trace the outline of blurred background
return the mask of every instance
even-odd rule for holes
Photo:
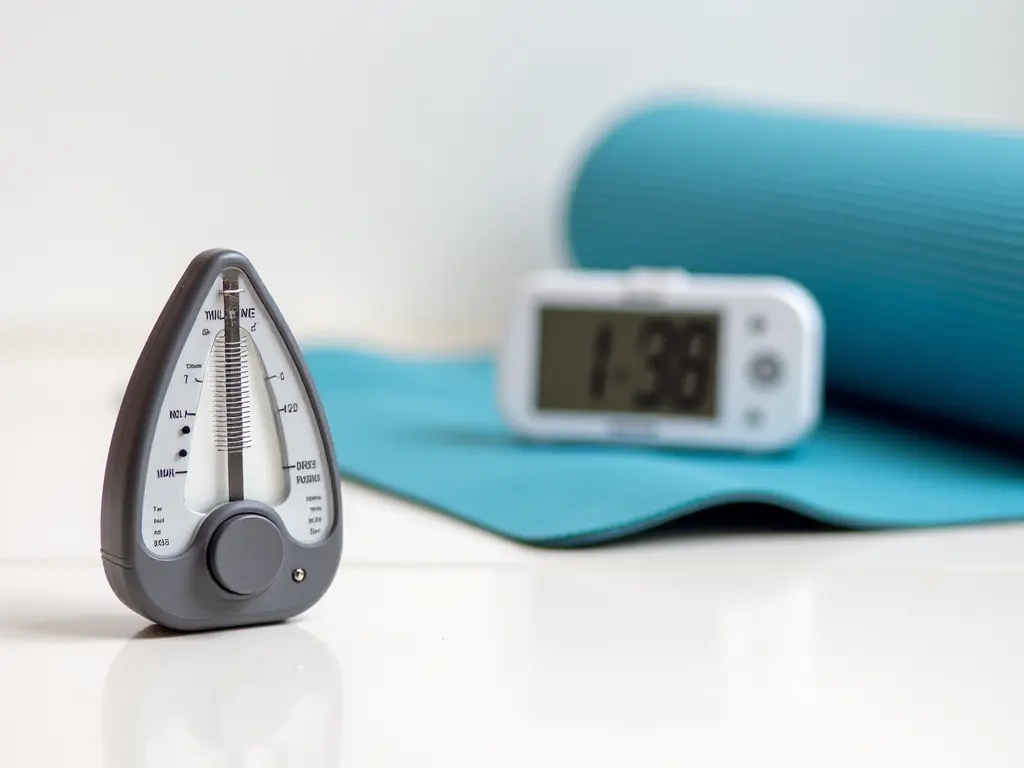
[[[209,246],[231,247],[250,255],[299,337],[352,339],[393,346],[486,346],[495,336],[512,277],[567,259],[561,230],[567,181],[587,145],[622,114],[660,95],[691,92],[884,116],[909,116],[991,126],[1024,125],[1024,94],[1013,76],[1024,70],[1024,5],[1014,0],[681,0],[592,0],[300,2],[109,0],[48,3],[8,0],[0,6],[0,242],[4,271],[0,289],[0,328],[5,344],[112,343],[139,346],[189,258]]]
[[[250,256],[301,342],[337,340],[398,349],[486,348],[497,336],[514,279],[538,267],[569,262],[564,231],[569,182],[592,145],[621,117],[667,95],[692,94],[861,115],[991,127],[1024,126],[1024,93],[1013,77],[1024,70],[1024,5],[1014,0],[777,0],[769,4],[750,0],[523,0],[513,3],[462,0],[294,3],[127,0],[46,3],[8,0],[0,5],[0,363],[18,375],[5,377],[0,396],[18,416],[8,423],[4,463],[22,495],[0,512],[0,555],[96,557],[100,486],[112,424],[130,371],[161,307],[193,255],[212,246],[238,249]],[[41,504],[61,520],[39,538],[39,519],[23,510]],[[52,487],[54,444],[62,450],[59,497],[35,490]]]
[[[862,765],[1018,766],[1023,526],[787,540],[674,535],[581,554],[527,550],[424,510],[354,488],[346,497],[346,568],[307,629],[330,640],[327,652],[288,632],[150,645],[122,642],[146,623],[119,607],[99,571],[100,494],[107,449],[124,385],[159,311],[193,255],[214,246],[249,255],[300,341],[336,340],[399,349],[480,348],[496,340],[514,280],[539,267],[569,263],[564,231],[568,185],[587,150],[617,119],[664,95],[695,94],[860,115],[989,127],[1024,127],[1024,2],[1020,0],[476,0],[0,0],[0,400],[7,412],[0,458],[11,495],[0,508],[1,638],[0,764],[140,765],[121,757],[142,745],[152,760],[171,765],[199,733],[193,756],[234,734],[207,701],[291,703],[267,647],[304,657],[310,681],[344,702],[344,727],[299,719],[301,733],[337,741],[344,765],[520,765],[547,756],[549,764],[644,765],[679,750],[672,764],[733,765]],[[332,756],[289,763],[309,768],[338,764]]]

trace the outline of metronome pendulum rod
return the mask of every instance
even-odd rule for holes
[[[224,297],[225,320],[223,374],[224,378],[223,405],[225,416],[226,445],[228,468],[228,496],[231,501],[244,500],[244,465],[243,452],[247,440],[248,398],[247,377],[244,372],[246,351],[240,335],[239,312],[239,295],[241,291],[236,270],[228,270],[224,275],[222,293]]]

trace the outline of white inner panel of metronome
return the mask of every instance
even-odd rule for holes
[[[156,557],[173,557],[188,548],[205,516],[234,498],[261,502],[274,509],[290,535],[301,544],[314,544],[329,535],[335,515],[330,470],[326,465],[326,452],[311,396],[273,317],[244,274],[229,267],[210,285],[168,380],[162,404],[152,414],[155,421],[141,509],[140,532],[144,546]]]
[[[185,504],[195,512],[206,512],[229,499],[228,468],[225,455],[230,448],[245,451],[244,476],[245,498],[274,506],[284,499],[287,491],[281,437],[278,431],[275,405],[267,381],[267,373],[258,349],[247,331],[241,330],[238,345],[226,341],[223,330],[215,337],[206,367],[205,378],[195,416],[189,472],[185,485]],[[237,363],[241,372],[241,392],[229,392],[224,384],[229,363]],[[229,404],[236,404],[242,420],[240,435],[229,433]]]

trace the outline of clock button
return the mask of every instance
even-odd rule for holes
[[[748,331],[752,334],[757,335],[763,334],[767,328],[767,320],[765,316],[761,315],[753,315],[748,318],[746,323]]]
[[[762,425],[764,418],[762,411],[755,408],[749,408],[744,414],[744,419],[747,425],[755,428]]]
[[[666,278],[664,277],[677,278],[688,276],[688,271],[680,267],[666,267],[632,266],[627,269],[627,274],[636,277]]]
[[[770,353],[763,353],[754,357],[751,362],[749,368],[749,372],[756,384],[765,387],[769,387],[777,385],[781,379],[782,373],[782,366],[781,362],[777,356]]]
[[[689,277],[689,273],[681,268],[666,268],[632,267],[626,271],[624,278],[626,290],[635,295],[640,294],[644,296],[659,297],[674,286],[685,284]]]

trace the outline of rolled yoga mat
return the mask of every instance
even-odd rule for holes
[[[584,157],[568,200],[568,239],[573,259],[582,267],[614,269],[640,265],[681,267],[700,272],[780,274],[802,282],[821,302],[827,326],[826,376],[831,389],[1016,437],[1024,437],[1024,134],[837,118],[697,101],[680,101],[653,106],[616,124]]]
[[[494,363],[489,355],[410,358],[335,347],[309,348],[306,356],[328,414],[343,475],[416,501],[508,538],[549,547],[602,543],[702,511],[711,523],[716,511],[739,502],[758,502],[831,524],[859,528],[953,525],[1024,519],[1024,369],[1024,139],[983,133],[886,125],[683,103],[654,108],[619,125],[586,156],[568,202],[568,229],[574,256],[582,267],[623,268],[635,265],[680,265],[694,271],[776,273],[801,281],[817,295],[826,315],[829,382],[833,388],[889,405],[888,413],[831,397],[820,429],[795,450],[776,456],[717,455],[616,446],[546,445],[521,441],[503,424],[494,403]],[[903,418],[912,409],[927,416],[923,421]],[[959,428],[936,427],[944,419]]]

